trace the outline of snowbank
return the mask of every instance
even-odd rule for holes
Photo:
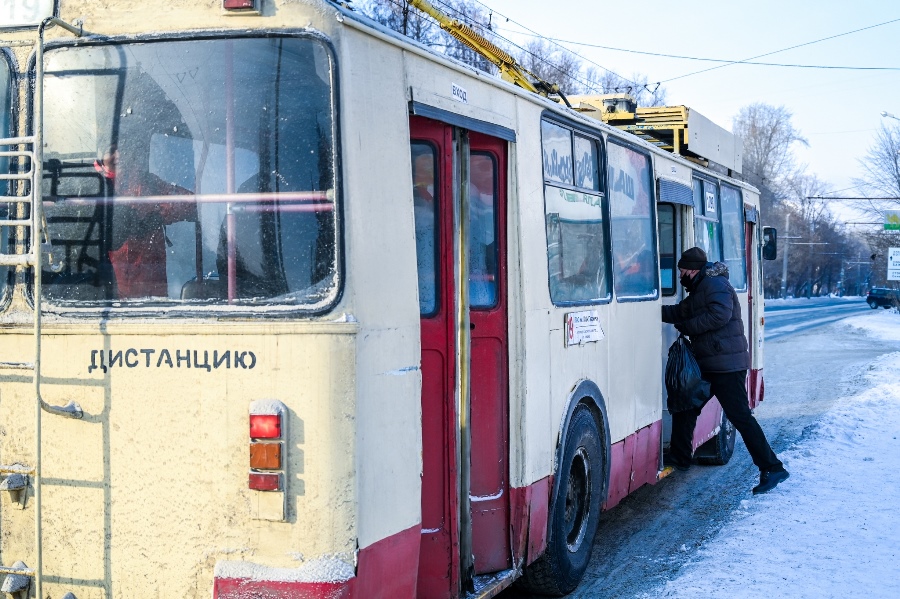
[[[676,579],[666,584],[663,597],[751,599],[762,597],[818,598],[827,597],[900,597],[900,579],[897,575],[900,561],[900,374],[900,352],[885,355],[870,366],[866,376],[871,387],[858,395],[840,400],[810,435],[781,456],[792,476],[770,493],[742,501],[731,523],[704,545]],[[885,341],[900,341],[900,318],[896,313],[881,311],[843,321]]]

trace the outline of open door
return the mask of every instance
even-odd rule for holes
[[[410,120],[421,325],[423,473],[422,484],[422,532],[417,595],[422,598],[457,598],[475,575],[510,569],[509,524],[507,291],[506,286],[506,142],[415,115]]]

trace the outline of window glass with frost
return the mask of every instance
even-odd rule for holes
[[[323,311],[337,299],[339,283],[339,222],[335,165],[334,64],[328,48],[316,38],[268,38],[185,40],[58,47],[45,53],[45,160],[42,192],[56,263],[43,272],[45,298],[52,304],[78,306],[133,306],[149,304],[183,306],[284,306]]]
[[[611,142],[608,145],[608,185],[610,201],[614,287],[618,299],[643,300],[654,299],[659,296],[659,274],[657,262],[656,233],[654,219],[654,192],[651,163],[648,155],[626,146]]]

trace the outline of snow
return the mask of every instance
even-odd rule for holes
[[[350,563],[351,559],[347,556],[333,555],[305,562],[296,568],[284,568],[270,567],[245,561],[217,561],[215,568],[215,578],[244,579],[267,581],[294,582],[345,582],[355,575],[354,566]]]
[[[900,412],[900,316],[889,310],[843,320],[849,334],[865,334],[897,344],[897,353],[887,353],[870,365],[865,375],[868,388],[855,396],[839,399],[812,432],[780,456],[792,476],[769,493],[742,501],[728,526],[702,546],[695,557],[665,587],[662,597],[726,597],[733,599],[767,597],[815,598],[826,597],[900,597],[900,579],[897,566],[900,550]]]

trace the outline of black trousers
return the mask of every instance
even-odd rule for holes
[[[728,373],[703,373],[703,379],[711,382],[711,391],[718,400],[724,411],[725,415],[742,437],[754,463],[762,471],[776,470],[784,467],[771,448],[760,426],[750,410],[745,383],[747,370]],[[692,456],[692,443],[695,424],[702,409],[698,408],[672,414],[672,433],[670,443],[670,455],[673,460],[682,464],[689,464]]]

